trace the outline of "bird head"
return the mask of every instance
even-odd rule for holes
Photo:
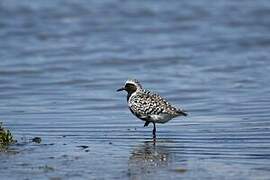
[[[142,89],[142,87],[138,80],[134,79],[130,79],[126,81],[124,87],[122,87],[116,91],[122,91],[124,90],[128,92],[128,94],[131,94],[136,91]]]

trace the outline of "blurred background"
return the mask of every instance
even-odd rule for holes
[[[56,0],[52,1],[34,0],[1,0],[0,8],[0,119],[14,134],[18,139],[39,136],[43,140],[41,145],[31,144],[15,145],[16,155],[0,154],[1,176],[7,179],[51,179],[55,178],[64,179],[154,179],[197,178],[210,179],[268,179],[270,175],[270,131],[269,111],[270,103],[270,60],[270,4],[269,0],[245,1],[223,0],[219,1],[203,0],[194,1],[182,0],[172,0],[168,1],[156,0],[141,1],[113,0],[92,1],[88,0]],[[125,94],[115,92],[129,78],[137,78],[145,88],[158,92],[174,104],[187,110],[190,115],[186,118],[177,118],[164,125],[158,125],[157,135],[159,139],[156,145],[151,144],[151,127],[143,128],[143,122],[132,116],[127,107]],[[87,150],[80,148],[83,144],[88,146]]]

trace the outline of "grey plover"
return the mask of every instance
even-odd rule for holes
[[[123,90],[127,91],[127,98],[128,106],[130,110],[135,116],[144,121],[145,121],[144,127],[148,126],[150,124],[148,123],[153,123],[153,137],[155,140],[156,136],[156,123],[165,123],[174,118],[178,116],[187,116],[187,114],[184,110],[177,108],[173,106],[163,98],[157,94],[147,90],[143,89],[141,85],[138,80],[127,80],[123,88],[121,88],[116,91],[123,91]]]

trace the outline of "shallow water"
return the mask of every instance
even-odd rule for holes
[[[33,1],[5,0],[0,2],[0,119],[15,135],[19,143],[11,148],[13,152],[0,154],[0,174],[3,179],[174,179],[270,179],[270,123],[269,119],[270,95],[269,79],[270,61],[270,5],[269,1],[199,1],[151,1],[143,2],[119,0],[91,1],[80,0],[76,1],[59,0],[55,1]],[[152,126],[144,128],[143,122],[132,116],[127,107],[125,94],[115,92],[127,78],[138,78],[145,88],[156,91],[173,103],[187,110],[190,115],[186,118],[177,118],[168,123],[157,126],[158,141],[154,145],[151,139]],[[42,138],[41,144],[27,142],[36,135]]]

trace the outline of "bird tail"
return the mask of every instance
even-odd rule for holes
[[[177,112],[179,115],[187,116],[188,115],[186,111],[182,109],[178,109]]]

